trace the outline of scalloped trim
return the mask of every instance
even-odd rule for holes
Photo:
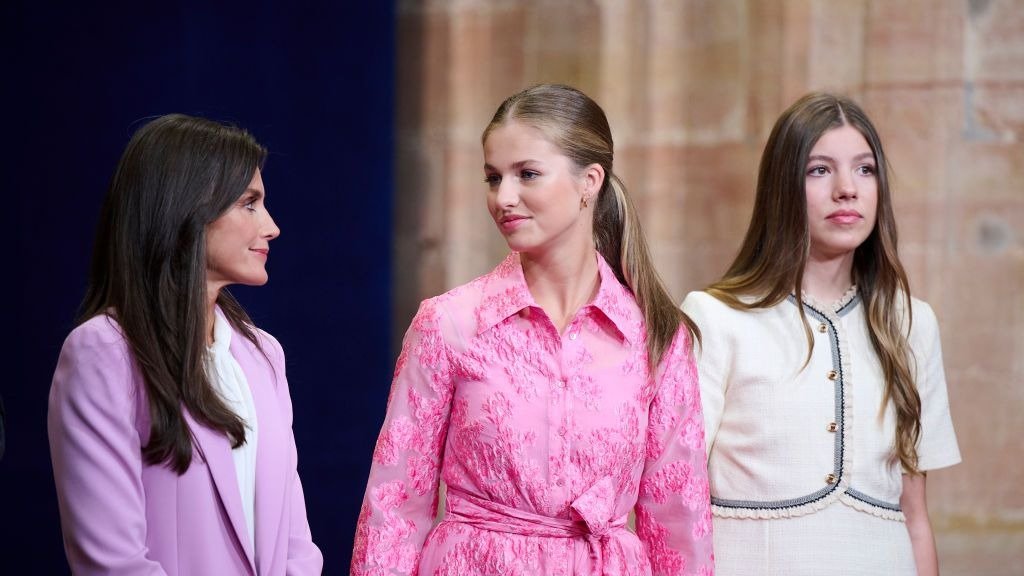
[[[712,512],[715,517],[735,519],[772,519],[793,518],[811,514],[821,510],[833,504],[837,501],[854,509],[883,519],[896,521],[905,522],[905,516],[903,512],[881,508],[857,499],[844,492],[836,490],[825,497],[816,501],[799,506],[784,508],[741,508],[712,505]]]
[[[884,519],[905,522],[905,516],[903,512],[878,507],[854,498],[848,494],[845,493],[838,499],[844,504],[859,511],[867,513]]]
[[[839,299],[829,303],[823,303],[817,300],[812,296],[806,293],[802,293],[802,299],[804,303],[819,311],[836,313],[845,307],[857,296],[858,292],[857,285],[853,283]]]
[[[792,518],[807,515],[821,510],[835,503],[842,494],[838,488],[822,498],[802,505],[782,508],[768,508],[724,507],[712,504],[712,513],[714,517],[741,519],[769,519]]]

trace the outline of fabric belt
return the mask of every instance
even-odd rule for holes
[[[446,504],[446,521],[458,522],[486,530],[513,534],[559,538],[579,538],[587,543],[592,564],[592,574],[612,576],[605,569],[605,557],[609,545],[619,545],[615,537],[623,532],[630,533],[625,529],[628,513],[613,519],[615,499],[614,485],[611,478],[606,477],[594,485],[570,504],[570,519],[555,518],[532,513],[470,494],[453,486],[448,486]]]

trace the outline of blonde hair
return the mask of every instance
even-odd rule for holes
[[[791,105],[775,123],[762,155],[751,222],[739,252],[726,274],[706,291],[737,310],[771,307],[792,293],[802,302],[802,279],[810,247],[807,217],[804,172],[812,147],[827,130],[850,125],[862,134],[873,152],[877,168],[878,204],[876,224],[870,235],[854,252],[853,279],[866,306],[869,336],[882,368],[885,384],[882,409],[891,401],[896,414],[895,452],[905,470],[917,474],[917,445],[920,435],[921,402],[911,367],[912,355],[908,340],[912,318],[909,281],[897,254],[897,231],[891,200],[887,161],[877,131],[862,109],[849,98],[825,93],[810,93]],[[813,347],[813,336],[802,306],[800,314],[809,348],[808,361]],[[741,300],[739,296],[754,296],[753,300]]]
[[[612,268],[618,280],[632,292],[646,322],[648,360],[652,370],[657,366],[681,325],[685,325],[693,340],[699,340],[699,330],[690,318],[684,314],[669,295],[654,267],[635,207],[623,183],[613,172],[613,141],[607,118],[599,105],[581,91],[565,85],[541,84],[512,95],[501,104],[481,136],[484,143],[495,128],[512,121],[521,122],[539,130],[580,169],[596,163],[605,170],[605,178],[597,197],[594,213],[594,238],[597,249]]]

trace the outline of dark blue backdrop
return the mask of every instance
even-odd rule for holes
[[[259,325],[279,337],[287,354],[299,457],[314,538],[324,552],[327,574],[346,574],[354,528],[376,432],[382,418],[392,364],[389,345],[394,45],[394,8],[390,2],[326,2],[301,6],[267,1],[239,4],[199,1],[90,6],[14,0],[1,7],[5,128],[2,179],[4,231],[16,230],[15,267],[7,267],[4,293],[16,319],[4,346],[15,370],[0,382],[9,417],[7,454],[0,463],[0,574],[66,574],[45,429],[46,398],[55,361],[83,293],[95,222],[103,194],[123,147],[141,119],[170,112],[192,113],[234,122],[249,129],[271,152],[264,174],[269,206],[283,234],[273,245],[268,286],[234,290]]]

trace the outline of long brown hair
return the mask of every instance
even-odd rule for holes
[[[151,419],[150,437],[142,452],[147,464],[165,463],[179,474],[187,470],[192,459],[192,439],[183,409],[199,422],[226,435],[235,448],[245,443],[245,425],[212,388],[204,367],[207,310],[206,257],[206,227],[236,202],[266,158],[266,150],[245,130],[200,118],[174,114],[154,119],[135,132],[121,158],[106,194],[97,229],[88,288],[80,311],[79,323],[107,312],[116,319],[143,376]],[[239,303],[225,290],[221,290],[216,301],[232,326],[259,348],[253,324]]]
[[[792,293],[802,302],[802,279],[810,248],[805,189],[805,168],[812,148],[825,131],[847,125],[861,132],[873,152],[877,168],[878,203],[876,223],[868,238],[854,251],[853,279],[866,306],[869,335],[883,370],[885,389],[882,407],[891,401],[896,413],[895,451],[904,468],[911,473],[918,472],[916,447],[920,434],[921,402],[913,376],[908,336],[912,320],[909,283],[897,252],[897,233],[891,198],[887,160],[877,131],[861,107],[847,97],[824,93],[810,93],[791,105],[775,123],[762,155],[751,222],[739,252],[723,278],[708,288],[708,292],[732,307],[740,309],[766,308],[775,305]],[[809,349],[808,358],[813,345],[813,338],[804,310],[799,308]]]
[[[681,325],[685,325],[694,339],[699,340],[699,328],[680,309],[669,295],[654,267],[635,207],[624,185],[613,172],[614,145],[609,124],[604,112],[596,102],[575,88],[556,84],[540,84],[510,96],[499,107],[481,136],[484,143],[492,131],[503,124],[514,121],[523,123],[538,129],[580,169],[596,163],[605,170],[605,178],[597,197],[593,221],[594,238],[597,249],[614,271],[617,279],[633,293],[645,319],[649,365],[653,368],[657,366]]]

